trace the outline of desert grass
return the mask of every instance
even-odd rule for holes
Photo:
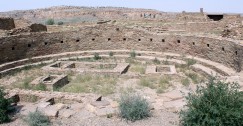
[[[117,81],[117,77],[115,77],[107,75],[77,75],[74,79],[70,81],[71,82],[58,90],[64,92],[82,93],[93,93],[105,95],[105,96],[110,94],[114,93],[115,89],[115,86]]]

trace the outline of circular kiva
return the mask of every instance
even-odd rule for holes
[[[196,73],[205,76],[217,76],[221,79],[229,81],[237,81],[243,88],[243,75],[242,71],[243,57],[243,44],[236,40],[192,35],[163,34],[155,34],[141,30],[111,25],[99,25],[95,26],[88,26],[75,31],[30,33],[28,34],[14,35],[0,38],[0,64],[0,74],[2,79],[16,71],[35,66],[41,65],[43,70],[53,69],[58,70],[62,62],[66,68],[72,68],[79,64],[95,67],[94,64],[105,67],[106,63],[84,63],[80,64],[76,62],[82,59],[93,58],[109,59],[124,60],[130,58],[134,55],[133,59],[146,64],[148,62],[165,62],[168,64],[161,67],[169,70],[168,74],[172,76],[176,71],[175,66],[186,65]],[[93,100],[100,96],[93,93],[76,93],[58,92],[53,89],[50,91],[39,91],[15,88],[5,90],[9,93],[9,97],[13,97],[17,94],[21,100],[26,102],[41,101],[37,106],[42,108],[46,103],[51,104],[54,98],[56,103],[72,104],[79,103],[89,111],[98,115],[104,115],[102,106],[106,106],[105,110],[112,110],[118,107],[118,103],[110,98],[105,97],[103,101],[97,103]],[[184,104],[183,98],[178,89],[174,89],[159,95],[155,93],[150,97],[146,98],[154,105],[154,109],[168,108],[175,107],[179,104],[180,109]],[[147,66],[144,75],[134,75],[130,78],[127,78],[131,75],[126,76],[122,76],[126,83],[135,83],[139,79],[156,74],[160,74],[161,66],[154,64]],[[121,74],[129,68],[131,64],[122,62],[123,64],[116,63],[113,68],[113,63],[107,64],[114,69],[100,74],[108,73],[115,74]],[[38,79],[44,82],[49,83],[48,81],[53,78],[58,78],[67,81],[67,76],[59,75],[50,75]],[[78,73],[85,73],[87,69],[83,69]],[[192,64],[188,65],[188,60],[193,60]],[[53,109],[54,105],[45,110]],[[49,68],[53,66],[57,68]],[[136,77],[135,81],[132,77]],[[98,73],[99,71],[94,71]]]

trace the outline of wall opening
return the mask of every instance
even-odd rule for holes
[[[95,41],[95,38],[92,38],[92,41]]]
[[[211,45],[207,44],[207,48],[208,47]]]
[[[177,40],[177,43],[180,43],[180,40]]]
[[[165,39],[162,39],[162,42],[165,42]]]
[[[222,51],[225,51],[224,47],[222,47]]]
[[[108,38],[108,41],[112,40],[110,39],[112,38]]]
[[[45,42],[44,45],[47,45],[49,43]]]
[[[63,43],[63,41],[60,41],[60,43]]]
[[[195,42],[193,42],[193,45],[195,45]]]
[[[151,43],[153,40],[151,37],[150,39]]]
[[[81,40],[77,39],[76,42],[79,42]]]
[[[116,31],[119,31],[121,29],[117,28],[116,27]]]
[[[31,44],[28,44],[28,47],[31,47]]]
[[[138,41],[141,41],[141,39],[138,39]]]
[[[217,14],[213,15],[215,14],[209,14],[211,15],[207,15],[209,19],[212,19],[214,21],[218,21],[222,19],[223,19],[224,16],[222,15]]]
[[[238,55],[238,53],[239,52],[235,51],[235,54]]]
[[[128,39],[124,38],[123,37],[123,41],[126,41]]]
[[[12,47],[12,50],[15,50],[15,47]]]

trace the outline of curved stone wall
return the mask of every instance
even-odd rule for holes
[[[165,34],[153,34],[138,30],[121,27],[110,25],[99,25],[81,28],[77,31],[70,31],[50,33],[42,32],[44,33],[31,33],[29,34],[12,36],[0,38],[0,63],[3,64],[4,63],[43,55],[56,54],[64,52],[82,51],[89,50],[138,50],[145,51],[168,52],[172,52],[182,54],[187,54],[200,57],[221,63],[238,71],[243,70],[242,63],[243,65],[243,45],[239,41],[233,40],[229,40],[217,38],[210,38],[202,36],[198,36]]]

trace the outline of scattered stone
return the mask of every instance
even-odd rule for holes
[[[186,101],[185,103],[184,99],[180,99],[178,100],[177,100],[166,102],[165,101],[163,106],[168,110],[174,112],[178,112],[182,109],[185,104],[186,106]]]
[[[106,108],[97,109],[95,112],[96,115],[99,116],[106,116],[112,114],[112,115],[116,113],[116,109],[110,107],[106,107]]]
[[[69,118],[76,113],[74,110],[66,109],[64,109],[59,112],[59,117]]]
[[[110,105],[110,102],[106,100],[101,100],[103,101],[96,101],[91,103],[92,106],[93,104],[93,106],[98,108],[102,108],[106,106]]]
[[[55,106],[57,110],[59,110],[67,108],[67,105],[66,105],[62,103],[58,103],[53,106]]]
[[[37,107],[40,108],[46,108],[46,107],[51,105],[50,102],[42,102],[38,103]]]
[[[183,97],[181,91],[177,90],[173,90],[173,91],[166,93],[165,93],[161,95],[169,98],[173,100],[176,100],[184,98]]]
[[[119,105],[120,104],[116,101],[112,101],[111,104],[112,109],[113,108],[117,108]]]
[[[47,107],[43,109],[39,110],[42,111],[43,111],[43,113],[47,116],[51,118],[55,118],[58,117],[59,112],[57,108],[54,106],[51,106]]]

